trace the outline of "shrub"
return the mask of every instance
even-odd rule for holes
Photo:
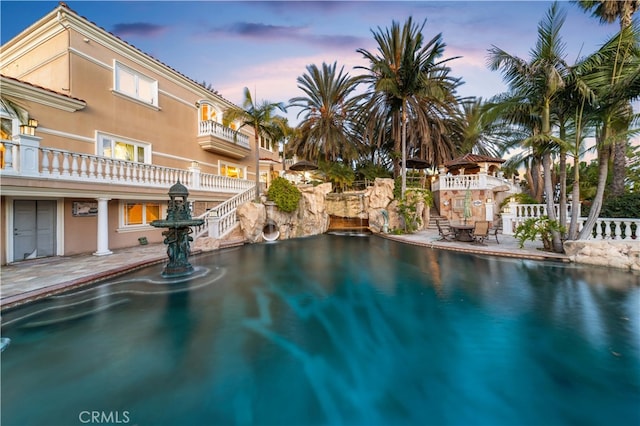
[[[352,186],[355,179],[355,173],[350,165],[340,162],[321,163],[321,170],[325,172],[325,176],[332,184],[336,192],[343,192],[348,188]]]
[[[422,224],[422,218],[417,216],[417,207],[419,203],[423,202],[426,208],[432,207],[433,199],[431,192],[429,190],[414,188],[410,188],[405,191],[405,196],[398,204],[398,210],[404,221],[405,231],[411,233],[418,229]]]
[[[610,218],[636,218],[640,217],[640,193],[628,193],[617,197],[611,198],[605,197],[599,216],[599,217]],[[588,216],[591,205],[584,202],[581,210],[582,216]]]
[[[540,217],[527,219],[516,228],[514,236],[518,240],[520,248],[523,248],[525,241],[535,241],[539,238],[543,241],[543,246],[546,250],[550,250],[552,246],[552,231],[556,231],[562,233],[566,232],[564,227],[560,226],[559,222],[555,220],[553,221],[546,216],[542,216]]]
[[[272,181],[267,193],[267,197],[274,202],[279,209],[285,212],[290,213],[296,210],[299,204],[301,194],[298,188],[286,179],[281,177],[278,177]]]

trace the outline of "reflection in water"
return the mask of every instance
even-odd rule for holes
[[[152,281],[160,275],[160,269],[141,270],[98,287],[52,299],[3,314],[3,333],[13,341],[3,354],[2,371],[3,387],[2,424],[24,424],[77,423],[77,413],[83,409],[128,410],[134,423],[167,425],[236,424],[595,424],[638,424],[640,420],[640,291],[635,274],[595,268],[468,255],[405,245],[376,237],[364,238],[323,236],[219,251],[194,258],[195,270],[206,273],[164,287]]]

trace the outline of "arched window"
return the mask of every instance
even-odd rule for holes
[[[209,102],[207,101],[199,101],[199,115],[200,121],[213,121],[217,123],[222,123],[222,115],[219,109]]]

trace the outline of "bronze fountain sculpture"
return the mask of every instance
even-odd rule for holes
[[[190,235],[192,232],[192,226],[199,226],[204,223],[204,219],[192,219],[190,209],[187,200],[189,193],[187,188],[178,181],[169,190],[168,194],[170,198],[168,206],[166,220],[154,220],[151,225],[158,228],[168,228],[161,233],[165,237],[164,242],[167,246],[167,253],[169,260],[162,273],[162,277],[176,277],[190,275],[195,270],[188,260],[190,253],[190,242],[194,240]]]

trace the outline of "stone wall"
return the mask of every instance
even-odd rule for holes
[[[640,271],[640,242],[635,241],[607,240],[578,240],[576,241],[565,241],[564,246],[565,252],[573,262],[619,268],[634,271]]]
[[[331,194],[332,187],[330,183],[324,183],[317,186],[299,186],[302,196],[298,209],[294,212],[290,213],[281,212],[273,203],[246,203],[238,207],[237,214],[245,240],[249,242],[260,242],[265,241],[262,234],[267,221],[273,221],[278,229],[279,235],[278,240],[315,235],[327,232],[329,225],[329,215],[367,219],[371,231],[375,233],[386,232],[403,228],[402,220],[397,208],[397,202],[393,197],[394,179],[377,178],[372,186],[363,191],[341,194]],[[417,207],[418,214],[422,223],[420,230],[427,226],[429,221],[429,208],[421,202]]]
[[[287,213],[280,210],[272,203],[259,203],[249,202],[238,207],[237,215],[245,240],[252,243],[264,241],[262,233],[268,219],[274,221],[279,233],[279,239],[286,239],[321,234],[327,231],[329,224],[329,216],[325,207],[325,197],[332,189],[330,182],[314,186],[300,186],[301,197],[297,211]]]

